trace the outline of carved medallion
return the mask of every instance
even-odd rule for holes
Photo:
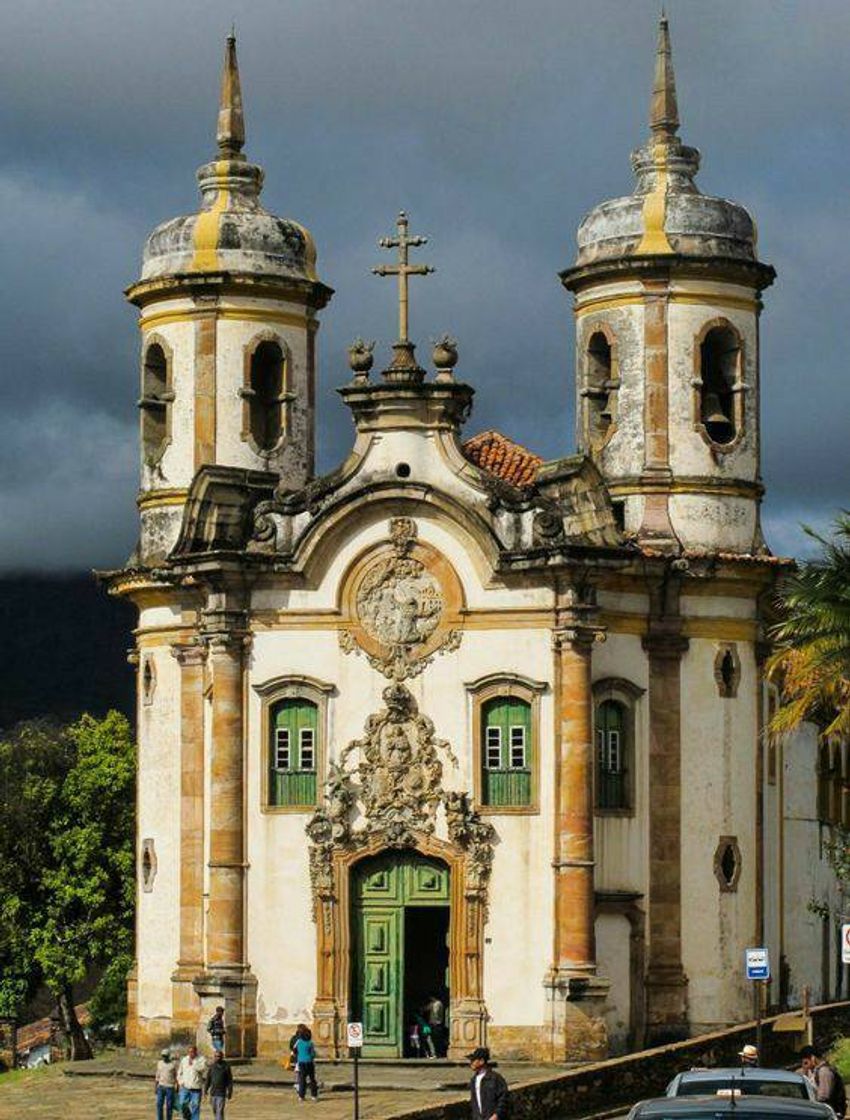
[[[459,583],[445,560],[418,543],[416,525],[411,518],[393,518],[389,524],[390,550],[385,545],[355,576],[351,599],[352,629],[340,630],[340,646],[346,652],[364,652],[373,666],[389,678],[399,681],[415,676],[425,668],[434,654],[457,648],[461,633],[447,624],[448,598],[452,598],[455,615],[461,598]],[[447,590],[444,579],[452,585]]]

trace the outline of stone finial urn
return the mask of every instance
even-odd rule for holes
[[[432,360],[437,372],[437,381],[453,380],[453,371],[458,359],[457,342],[449,334],[445,334],[440,338],[435,340],[432,355]]]
[[[372,367],[374,359],[373,353],[375,341],[366,342],[358,336],[348,349],[349,366],[354,374],[354,380],[358,382],[368,381],[369,373]]]

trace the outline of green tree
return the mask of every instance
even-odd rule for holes
[[[831,539],[805,529],[820,547],[819,555],[800,564],[796,572],[785,581],[779,596],[780,620],[774,628],[775,651],[769,663],[769,672],[780,688],[782,702],[770,726],[771,734],[782,735],[794,730],[805,720],[817,724],[824,739],[835,737],[846,738],[850,732],[850,513],[845,512],[836,519]]]
[[[41,721],[21,724],[0,741],[0,1008],[17,1017],[37,984],[45,983],[56,999],[60,1022],[68,1040],[72,1059],[92,1056],[74,1009],[74,988],[96,967],[105,966],[111,982],[132,948],[133,910],[135,751],[126,719],[114,711],[99,721],[87,715],[65,729]]]
[[[128,953],[132,946],[134,892],[134,816],[135,750],[126,718],[113,711],[100,721],[86,715],[67,729],[76,753],[62,788],[58,809],[52,818],[50,843],[52,858],[42,874],[43,897],[41,910],[31,938],[34,954],[46,983],[56,997],[61,1025],[70,1042],[72,1059],[91,1057],[91,1051],[74,1010],[73,991],[93,966],[107,964],[118,955]]]
[[[53,820],[58,811],[64,778],[71,766],[74,750],[71,740],[61,728],[46,721],[33,721],[16,726],[0,740],[0,1016],[17,1019],[40,979],[40,975],[30,936],[41,912],[43,899],[42,876],[52,857],[50,842]]]

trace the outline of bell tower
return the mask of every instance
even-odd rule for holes
[[[660,19],[648,141],[631,154],[636,183],[633,194],[598,204],[580,223],[576,264],[560,274],[564,286],[574,294],[578,444],[601,468],[626,531],[646,545],[663,551],[720,550],[745,554],[765,551],[758,517],[762,493],[759,428],[759,320],[762,290],[774,280],[774,269],[757,259],[755,222],[741,205],[702,194],[695,183],[700,152],[682,143],[667,18]]]
[[[276,473],[283,489],[302,487],[313,473],[316,315],[333,293],[316,278],[316,250],[309,232],[295,221],[273,216],[260,203],[264,172],[244,156],[245,130],[235,36],[227,37],[217,129],[217,155],[197,171],[202,201],[199,211],[158,225],[146,242],[140,280],[128,289],[127,298],[141,310],[141,416],[140,559],[147,564],[164,558],[175,543],[192,479],[201,468],[219,466]]]

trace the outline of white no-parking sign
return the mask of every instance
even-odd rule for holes
[[[850,964],[850,923],[844,923],[842,926],[841,942],[842,946],[842,963]]]
[[[348,1047],[353,1049],[362,1048],[363,1044],[363,1026],[362,1022],[349,1022],[347,1025],[347,1043]]]

